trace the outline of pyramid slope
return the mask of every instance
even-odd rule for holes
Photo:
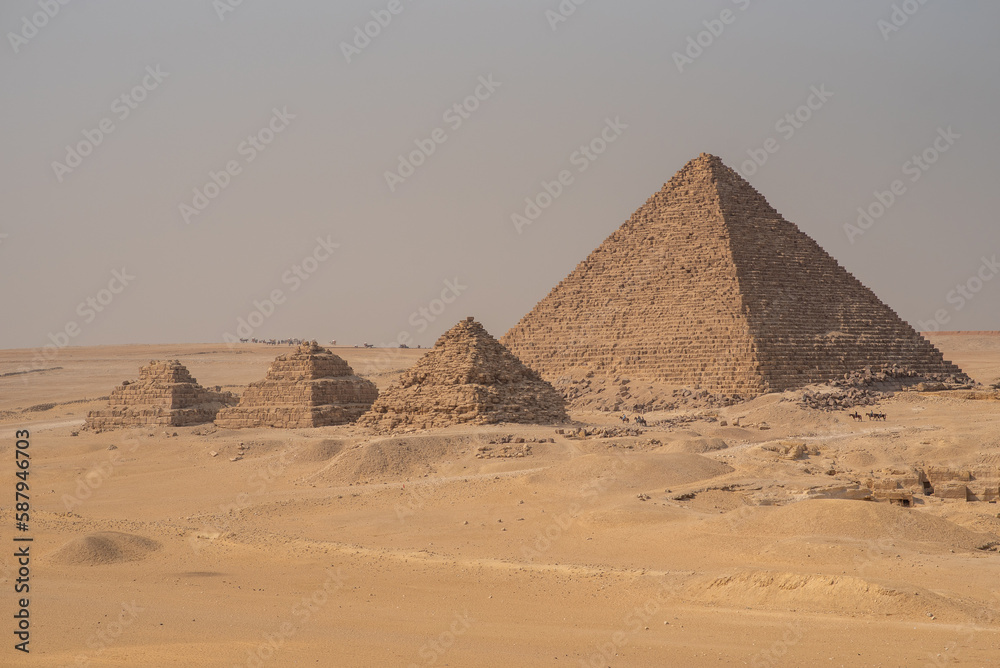
[[[108,408],[89,412],[85,422],[85,428],[99,430],[141,426],[185,426],[212,422],[221,408],[235,402],[233,394],[210,391],[199,385],[186,368],[177,360],[159,361],[153,360],[149,365],[141,367],[138,381],[125,381],[111,392]]]
[[[250,384],[241,396],[239,405],[221,410],[215,421],[218,426],[229,428],[271,427],[276,428],[305,428],[344,424],[355,420],[371,406],[378,394],[375,384],[355,375],[351,367],[343,359],[312,341],[302,345],[293,353],[280,356],[273,361],[264,379]]]
[[[717,157],[704,154],[689,163],[503,337],[500,342],[551,381],[585,372],[703,389],[747,397],[834,379],[867,366],[902,365],[924,374],[962,374],[930,344],[792,223],[785,221],[758,192]]]
[[[493,424],[501,422],[550,424],[567,421],[564,399],[534,371],[526,366],[497,341],[474,318],[467,318],[441,336],[433,348],[402,376],[399,382],[381,395],[370,411],[359,420],[360,424],[382,431],[447,427],[456,424]]]

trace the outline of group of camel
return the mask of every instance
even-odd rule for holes
[[[644,426],[648,426],[648,424],[644,417],[640,415],[636,415],[632,420],[637,425]],[[629,417],[624,413],[620,416],[620,420],[624,423],[628,424],[630,421]]]
[[[886,414],[882,413],[876,413],[869,411],[866,415],[870,420],[875,421],[885,421],[887,418]],[[862,415],[856,412],[849,415],[856,421],[863,421]]]
[[[649,425],[643,416],[639,415],[634,416],[630,421],[628,415],[623,413],[619,418],[622,422],[627,424],[633,422],[637,425],[644,426],[644,427]],[[888,416],[884,413],[876,413],[872,411],[865,414],[871,421],[886,421]],[[863,417],[859,412],[855,412],[849,415],[856,421],[863,422]]]
[[[303,344],[304,340],[295,338],[283,339],[268,339],[246,338],[240,338],[240,343],[259,343],[272,346],[283,345],[294,346]]]

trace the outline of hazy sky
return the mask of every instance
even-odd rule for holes
[[[1000,329],[1000,268],[990,264],[1000,251],[998,168],[1000,103],[1000,5],[993,0],[915,1],[860,1],[722,0],[687,2],[572,0],[436,1],[205,0],[113,1],[4,0],[0,7],[0,81],[3,142],[0,157],[1,348],[40,347],[55,339],[78,345],[137,342],[220,342],[247,318],[256,337],[301,337],[383,345],[407,334],[423,345],[469,314],[499,337],[682,166],[703,151],[718,154],[901,315],[916,326],[939,317],[943,329]],[[558,194],[529,226],[512,222],[545,188]],[[848,237],[862,207],[882,215]],[[416,168],[399,165],[417,146]]]

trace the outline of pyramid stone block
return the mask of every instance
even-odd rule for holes
[[[382,432],[444,427],[459,424],[494,424],[502,422],[552,424],[567,421],[565,402],[553,387],[506,349],[471,317],[459,323],[439,338],[434,347],[401,377],[399,382],[385,391],[359,423]]]
[[[958,382],[969,381],[958,367],[944,360],[942,354],[795,225],[785,220],[749,183],[715,156],[703,154],[684,167],[500,340],[505,346],[550,381],[586,373],[750,397],[832,380],[867,367],[899,365],[929,377],[952,377]]]
[[[379,393],[373,383],[355,375],[351,367],[343,359],[312,341],[301,345],[294,353],[280,356],[273,361],[264,380],[251,383],[240,398],[239,405],[222,410],[216,419],[217,426],[229,428],[271,427],[276,428],[305,428],[344,424],[354,421],[370,407]]]
[[[125,381],[111,392],[108,408],[89,412],[85,425],[86,429],[103,430],[141,426],[184,426],[212,422],[220,409],[235,402],[236,398],[230,393],[213,392],[201,387],[178,360],[164,361],[151,361],[149,365],[140,368],[139,380],[133,382]]]

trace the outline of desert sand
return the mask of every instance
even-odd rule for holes
[[[650,426],[628,433],[613,413],[571,411],[572,426],[495,425],[455,427],[382,437],[355,425],[297,429],[224,429],[214,426],[81,431],[87,411],[102,408],[111,389],[153,359],[179,359],[202,385],[239,393],[287,349],[258,345],[139,345],[64,349],[38,372],[0,377],[0,449],[8,470],[2,516],[12,517],[14,431],[27,428],[31,435],[31,654],[2,649],[3,665],[74,666],[997,666],[1000,660],[1000,505],[918,496],[913,507],[830,497],[894,468],[943,466],[957,469],[1000,465],[1000,403],[993,392],[902,392],[880,404],[886,422],[854,422],[845,411],[825,412],[801,407],[796,392],[774,393],[734,406],[648,414]],[[1000,335],[936,335],[931,342],[978,382],[993,383],[1000,374]],[[334,348],[358,373],[384,390],[425,351]],[[34,350],[0,350],[0,375],[30,364]],[[0,578],[9,589],[18,572],[12,549],[4,549]],[[799,460],[781,457],[787,442],[807,445]],[[580,436],[577,428],[603,428],[616,436]]]

